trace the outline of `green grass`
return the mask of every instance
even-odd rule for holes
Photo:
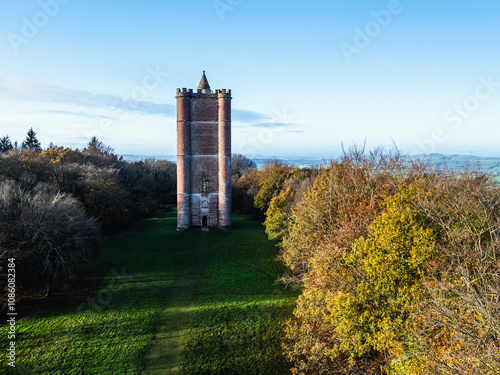
[[[184,232],[176,232],[176,212],[172,211],[138,223],[128,231],[107,240],[103,246],[102,258],[106,265],[100,272],[103,279],[100,289],[94,291],[79,305],[69,309],[60,309],[18,318],[16,343],[18,372],[10,372],[2,354],[0,374],[157,374],[177,373],[190,374],[286,374],[289,367],[283,357],[280,347],[281,331],[285,320],[290,317],[296,294],[275,284],[274,280],[282,274],[283,268],[275,259],[273,244],[267,241],[262,225],[235,217],[233,231],[212,230],[205,232],[196,229]],[[5,354],[7,347],[7,326],[0,327],[0,350]]]
[[[197,302],[190,325],[187,344],[182,354],[181,374],[288,374],[290,366],[284,359],[281,348],[282,329],[287,318],[291,317],[294,302],[296,295],[275,284],[276,278],[282,274],[285,269],[273,259],[274,245],[268,241],[262,229],[262,225],[236,218],[234,231],[224,233],[220,241],[215,242],[214,254],[201,280],[196,295]]]

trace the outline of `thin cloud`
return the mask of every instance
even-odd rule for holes
[[[94,115],[81,112],[68,111],[58,110],[46,110],[48,111],[43,111],[44,113],[48,113],[65,115],[81,117],[85,117],[95,119],[117,120],[119,118],[109,116],[101,115]]]
[[[257,112],[244,110],[233,109],[232,118],[234,127],[248,127],[248,126],[260,128],[280,128],[280,129],[293,127],[299,125],[296,118],[287,113],[286,110],[282,111],[277,111],[271,116]],[[288,130],[286,131],[292,132],[292,130]]]
[[[96,108],[106,108],[138,113],[148,115],[158,115],[167,117],[171,117],[175,116],[176,110],[175,106],[171,104],[137,100],[130,98],[128,93],[123,96],[104,94],[93,94],[87,91],[71,89],[49,84],[39,84],[0,78],[0,95],[12,99],[27,101],[46,102],[77,105],[78,106]]]
[[[253,124],[252,126],[260,128],[275,129],[277,129],[274,131],[277,131],[281,133],[304,133],[304,130],[292,129],[288,128],[290,127],[294,127],[298,124],[292,123],[273,123],[269,122],[271,123],[265,123]]]
[[[261,121],[268,119],[268,116],[258,112],[246,110],[237,109],[233,109],[232,112],[232,120],[235,121],[239,121],[245,123],[253,123]]]
[[[55,85],[35,83],[9,79],[0,77],[0,97],[22,101],[26,101],[75,105],[80,107],[109,109],[127,112],[133,112],[145,115],[154,115],[174,118],[176,114],[176,106],[172,104],[132,99],[129,92],[123,96],[104,94],[94,94],[86,91],[67,88]],[[273,116],[249,110],[233,109],[232,114],[233,123],[237,128],[240,124],[244,126],[274,128],[285,128],[299,124],[288,120],[295,120],[286,113],[277,111]],[[82,111],[73,111],[55,110],[46,112],[51,113],[101,119],[108,119],[115,120],[118,118],[95,114],[88,114]]]

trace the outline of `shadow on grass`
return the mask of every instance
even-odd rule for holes
[[[202,232],[198,228],[183,232],[176,232],[176,211],[172,210],[136,224],[127,231],[107,239],[102,250],[103,265],[100,275],[103,282],[76,306],[18,318],[16,345],[18,366],[28,374],[102,374],[141,373],[149,357],[153,372],[164,374],[166,366],[175,370],[181,361],[181,374],[284,374],[287,366],[281,353],[280,342],[284,322],[290,316],[295,295],[274,284],[273,278],[278,278],[283,269],[276,261],[274,245],[267,240],[262,225],[236,216],[231,231],[212,229],[208,232]],[[0,340],[0,350],[6,352],[7,340]],[[7,337],[7,326],[0,327],[0,336]],[[0,373],[7,374],[11,371],[2,366]]]
[[[284,327],[293,310],[294,298],[285,296],[274,297],[263,295],[259,295],[250,297],[230,299],[208,302],[197,307],[190,325],[189,339],[183,353],[182,374],[288,374],[291,366],[287,361],[281,348]]]

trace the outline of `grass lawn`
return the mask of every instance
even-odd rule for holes
[[[273,283],[285,269],[275,259],[274,245],[267,240],[261,224],[234,217],[234,231],[211,230],[206,233],[196,229],[184,232],[176,232],[176,210],[140,222],[129,230],[105,241],[102,252],[102,285],[72,307],[54,309],[28,316],[18,316],[16,344],[16,371],[7,367],[5,354],[1,355],[0,374],[166,374],[171,373],[194,374],[286,374],[289,367],[281,354],[280,340],[283,324],[290,315],[297,294]],[[7,353],[7,326],[0,327],[0,351]]]

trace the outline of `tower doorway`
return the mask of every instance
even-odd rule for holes
[[[208,218],[205,214],[202,218],[202,228],[207,228],[208,226]]]

